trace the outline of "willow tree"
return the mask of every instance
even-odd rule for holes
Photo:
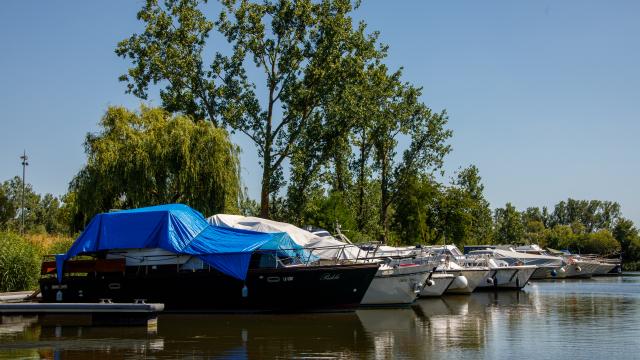
[[[204,122],[194,122],[190,116],[173,116],[165,110],[142,107],[138,113],[119,107],[110,107],[100,122],[101,132],[87,135],[85,145],[87,163],[71,182],[70,192],[74,194],[78,210],[88,217],[113,208],[130,208],[167,203],[185,203],[206,214],[228,211],[237,211],[240,193],[238,150],[230,141],[227,132]]]

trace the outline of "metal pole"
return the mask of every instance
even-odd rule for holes
[[[25,234],[24,233],[25,227],[25,219],[24,215],[25,209],[25,180],[26,166],[28,166],[28,161],[27,163],[28,158],[26,154],[26,149],[25,151],[24,149],[23,154],[20,158],[22,161],[23,172],[22,173],[22,189],[21,210],[21,233]]]

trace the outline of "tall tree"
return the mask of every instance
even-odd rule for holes
[[[350,0],[325,0],[318,2],[307,0],[295,1],[287,0],[253,3],[246,1],[223,0],[225,11],[221,13],[218,24],[222,32],[233,46],[235,59],[250,58],[256,67],[264,72],[264,80],[260,82],[254,81],[253,85],[264,84],[267,95],[259,111],[229,122],[230,126],[247,134],[256,144],[263,168],[261,196],[261,216],[269,217],[269,194],[276,192],[282,182],[279,176],[282,162],[292,154],[293,149],[303,133],[312,121],[326,119],[315,115],[322,112],[322,105],[332,99],[339,97],[345,90],[351,79],[359,77],[367,63],[381,55],[377,45],[377,34],[367,35],[363,22],[355,30],[349,13],[354,9]]]
[[[551,216],[550,226],[559,225],[568,225],[578,223],[583,225],[585,231],[590,233],[602,229],[606,229],[611,230],[615,224],[616,219],[620,216],[620,205],[615,202],[595,200],[577,200],[569,198],[566,202],[562,201],[555,205],[554,211]]]
[[[16,212],[16,216],[11,219],[8,219],[7,223],[8,227],[17,232],[21,227],[22,216],[24,215],[24,225],[26,231],[30,231],[40,224],[40,220],[37,215],[41,200],[41,196],[34,191],[32,185],[28,183],[25,183],[24,188],[24,208],[22,208],[23,188],[23,183],[21,178],[17,176],[3,182],[2,187],[4,193],[9,200]]]
[[[195,120],[205,119],[243,133],[256,144],[262,167],[261,216],[268,217],[270,195],[274,194],[283,184],[281,167],[284,160],[292,156],[293,149],[327,97],[336,96],[350,79],[358,76],[369,59],[379,57],[380,49],[376,46],[377,34],[367,35],[363,22],[355,29],[349,14],[354,8],[350,0],[297,1],[289,0],[254,3],[247,1],[222,0],[223,10],[215,23],[207,19],[201,9],[202,0],[168,0],[161,3],[156,0],[148,0],[137,17],[145,23],[145,31],[139,35],[135,34],[119,44],[116,53],[133,61],[134,65],[120,80],[128,82],[128,91],[144,99],[151,84],[166,85],[160,93],[165,109],[192,115]],[[216,27],[232,46],[233,52],[228,57],[217,51],[210,61],[205,60],[206,47],[210,32]],[[265,74],[261,80],[249,78],[245,69],[247,57]],[[259,101],[255,88],[266,89],[263,101]]]
[[[636,259],[640,258],[640,249],[635,245],[640,243],[640,235],[638,229],[636,228],[631,220],[624,218],[619,218],[616,223],[612,233],[616,240],[620,243],[623,255],[626,259]]]
[[[136,17],[146,25],[143,33],[133,35],[119,43],[115,51],[118,56],[130,59],[134,66],[118,79],[127,83],[127,91],[142,99],[147,99],[150,86],[159,84],[164,87],[159,91],[163,106],[167,111],[184,113],[196,121],[205,119],[217,126],[225,120],[233,119],[245,112],[253,112],[256,108],[253,97],[252,89],[247,86],[245,74],[240,60],[227,57],[216,51],[210,59],[206,54],[206,47],[210,34],[214,27],[214,22],[208,19],[199,8],[200,0],[147,0]]]
[[[479,174],[479,170],[474,164],[459,171],[457,177],[454,181],[454,185],[463,190],[468,199],[468,210],[471,222],[468,228],[469,230],[465,237],[465,243],[482,243],[486,244],[492,242],[493,228],[493,221],[488,201],[484,198],[484,186],[482,183],[482,179]]]
[[[439,186],[434,180],[427,177],[412,176],[407,181],[405,186],[399,191],[395,205],[396,210],[393,215],[393,223],[392,227],[398,235],[401,243],[407,244],[426,243],[433,243],[438,240],[440,234],[439,232],[437,215],[438,203],[442,195]]]
[[[3,187],[0,185],[0,227],[6,226],[7,222],[15,217],[16,213],[16,209],[14,204],[11,200],[7,195]]]
[[[524,234],[524,229],[522,223],[521,215],[511,203],[507,203],[504,208],[497,208],[495,211],[495,234],[497,242],[501,244],[516,244],[520,243]]]
[[[74,195],[78,210],[89,217],[97,213],[116,208],[129,208],[175,202],[185,203],[206,214],[228,211],[237,211],[240,196],[238,150],[230,141],[226,132],[203,122],[195,123],[190,117],[184,116],[173,117],[164,110],[142,107],[138,113],[119,107],[110,107],[100,122],[101,132],[87,135],[85,147],[88,158],[86,166],[79,172],[71,183],[70,190]]]
[[[383,231],[382,240],[388,239],[389,223],[389,210],[399,191],[407,182],[410,177],[418,173],[441,168],[444,156],[450,151],[450,146],[445,142],[453,133],[445,128],[448,119],[445,112],[435,113],[419,100],[422,90],[407,84],[402,84],[395,82],[394,91],[391,97],[382,102],[377,110],[376,121],[372,131],[375,163],[375,168],[379,175],[381,198],[379,210],[380,225]],[[403,153],[400,161],[397,160],[396,152],[398,141],[402,135],[411,140],[409,146]]]

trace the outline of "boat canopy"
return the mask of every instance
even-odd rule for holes
[[[297,244],[308,249],[313,248],[312,255],[321,259],[356,259],[359,254],[359,250],[356,246],[348,244],[338,240],[331,236],[320,236],[297,227],[291,224],[255,217],[247,217],[238,215],[218,214],[206,219],[212,225],[237,229],[244,229],[268,233],[281,232],[286,232],[293,240]]]
[[[560,266],[563,262],[562,258],[554,256],[534,254],[522,252],[519,252],[501,249],[488,249],[484,250],[477,250],[469,252],[468,256],[479,255],[491,255],[501,259],[509,259],[520,260],[526,264],[547,265],[555,265]]]
[[[251,254],[257,250],[273,250],[294,251],[301,248],[284,232],[268,233],[214,226],[210,225],[201,213],[183,204],[168,204],[163,205],[99,214],[94,217],[66,254],[56,255],[58,277],[61,281],[64,261],[81,254],[90,254],[107,250],[160,248],[173,253],[196,256],[206,263],[225,274],[241,280],[246,278]]]

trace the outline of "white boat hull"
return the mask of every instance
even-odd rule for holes
[[[487,267],[487,269],[465,269],[461,270],[460,276],[453,282],[445,292],[445,294],[469,294],[473,292],[480,283],[484,281],[490,273],[490,271]],[[461,281],[463,277],[465,281]]]
[[[567,264],[564,268],[563,278],[588,278],[592,277],[593,273],[596,269],[598,265],[597,263],[592,263],[579,261],[572,264]]]
[[[565,270],[562,270],[563,266],[559,265],[545,265],[543,266],[539,266],[534,272],[531,279],[551,279],[560,278],[564,276],[560,273]]]
[[[456,278],[456,276],[452,274],[433,274],[430,279],[433,281],[433,284],[429,286],[428,281],[422,288],[420,293],[420,297],[437,297],[442,295],[449,287],[453,283]]]
[[[365,306],[378,306],[407,305],[413,303],[419,295],[421,289],[428,277],[431,271],[428,265],[413,265],[409,266],[400,266],[393,268],[380,268],[365,294],[361,304]]]
[[[607,274],[616,267],[616,264],[600,263],[599,263],[597,268],[596,269],[593,274],[595,276],[601,275],[605,275]]]
[[[477,287],[480,289],[501,289],[518,290],[523,288],[527,283],[538,267],[532,265],[528,266],[524,266],[512,266],[496,268],[492,268],[490,276],[491,281],[485,281]]]

